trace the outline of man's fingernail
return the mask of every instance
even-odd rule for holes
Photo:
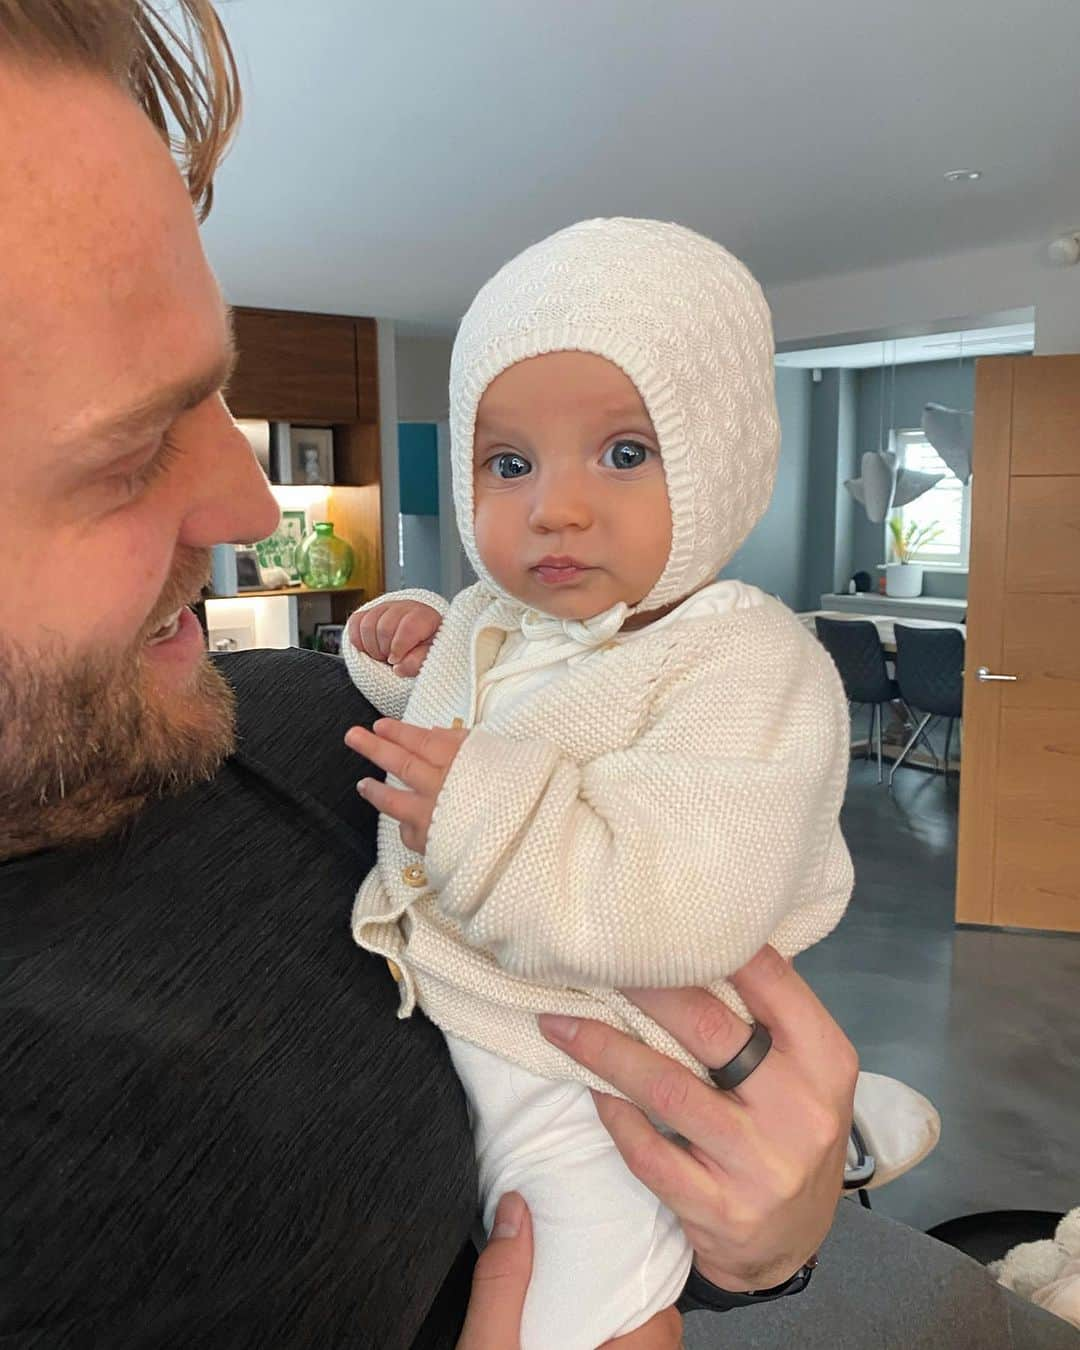
[[[357,791],[362,797],[366,797],[367,790],[370,780],[365,778],[357,783]]]
[[[525,1208],[525,1203],[521,1195],[515,1192],[510,1192],[503,1196],[499,1202],[489,1240],[496,1240],[516,1237],[520,1230]]]
[[[565,1044],[571,1042],[576,1035],[579,1028],[579,1021],[575,1018],[558,1015],[545,1014],[539,1017],[539,1021],[541,1032],[548,1039]]]

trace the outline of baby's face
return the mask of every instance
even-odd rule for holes
[[[601,613],[621,600],[633,606],[647,595],[664,571],[671,545],[671,515],[657,437],[637,389],[621,369],[599,356],[578,352],[557,352],[526,360],[507,369],[487,386],[478,408],[474,446],[475,535],[478,551],[492,577],[508,592],[526,604],[562,618],[584,619]]]

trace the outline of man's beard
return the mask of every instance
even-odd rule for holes
[[[183,689],[160,688],[144,657],[146,640],[180,607],[196,598],[210,570],[207,550],[180,549],[159,601],[136,641],[123,651],[66,652],[60,644],[32,655],[10,637],[0,636],[0,859],[97,839],[123,826],[153,797],[180,791],[215,774],[234,744],[234,702],[231,689],[205,655]]]

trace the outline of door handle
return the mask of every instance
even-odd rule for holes
[[[980,682],[1018,682],[1019,676],[1008,674],[998,674],[990,672],[987,667],[983,666],[977,669],[976,674],[976,679]]]

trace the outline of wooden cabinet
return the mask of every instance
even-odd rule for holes
[[[237,308],[232,312],[239,360],[226,397],[234,416],[298,422],[378,421],[377,368],[374,320],[258,309]]]
[[[378,381],[377,330],[375,318],[357,318],[354,323],[357,394],[357,407],[356,418],[363,423],[378,423],[379,415]]]
[[[375,319],[241,307],[233,310],[238,363],[225,397],[234,417],[332,428],[334,445],[334,485],[326,490],[325,515],[353,548],[357,562],[346,589],[326,595],[327,617],[339,622],[363,599],[382,593],[384,582],[381,536],[381,483],[377,335]],[[300,589],[300,599],[319,594]],[[295,605],[297,595],[287,597]]]

